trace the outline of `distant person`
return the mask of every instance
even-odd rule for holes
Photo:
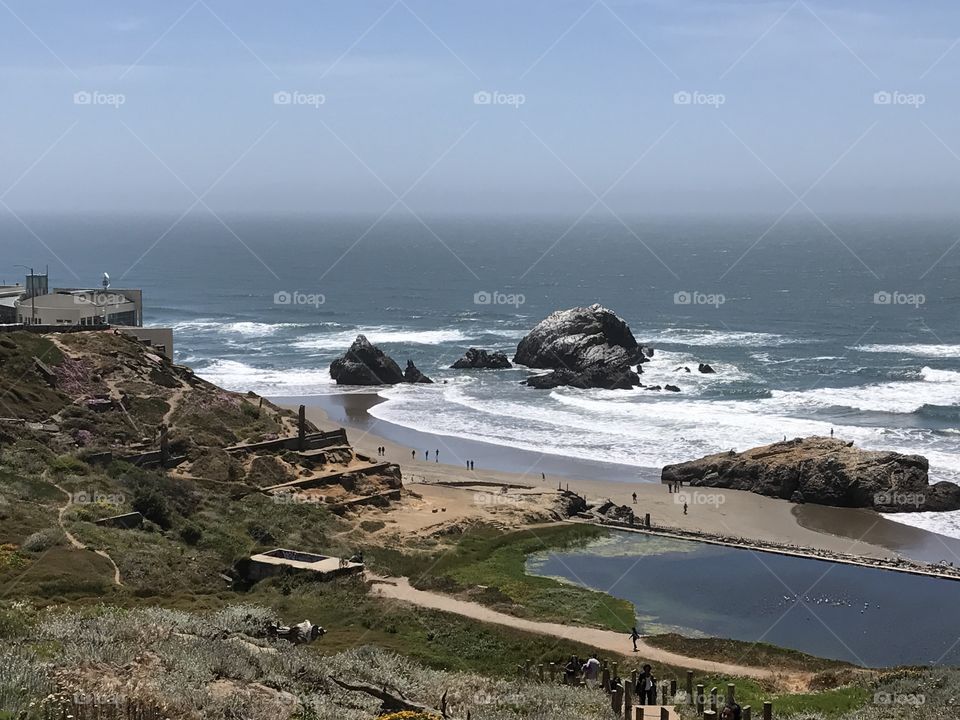
[[[429,450],[426,450],[425,453],[425,458],[427,462],[429,459]]]
[[[595,657],[591,656],[583,665],[581,669],[585,681],[588,687],[593,688],[596,686],[600,671],[600,663]]]
[[[637,496],[636,492],[633,492],[632,494],[632,498],[633,504],[637,504]]]
[[[636,627],[634,626],[631,631],[630,635],[633,645],[633,652],[638,652],[637,643],[641,636],[640,635]]]
[[[435,450],[435,462],[439,462],[439,450]]]
[[[545,481],[545,474],[543,471],[541,474],[542,481]]]
[[[416,451],[414,450],[411,451],[412,456],[412,460],[415,460],[416,456]]]
[[[834,436],[834,430],[832,427],[830,430],[830,437],[833,438]]]
[[[564,683],[572,686],[576,684],[576,678],[581,666],[579,660],[576,656],[571,656],[570,660],[564,667]]]
[[[684,502],[683,507],[683,515],[687,515],[688,513],[688,506],[686,502]]]

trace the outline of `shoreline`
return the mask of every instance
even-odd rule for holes
[[[758,549],[779,547],[812,559],[833,560],[819,552],[856,562],[858,558],[883,561],[882,566],[896,571],[899,558],[931,565],[960,558],[960,541],[896,522],[870,510],[792,504],[787,501],[735,490],[699,489],[705,497],[723,498],[713,505],[694,505],[687,516],[659,480],[659,470],[630,468],[630,481],[623,480],[626,466],[537,453],[468,440],[422,433],[371,417],[368,409],[383,401],[372,392],[303,397],[271,397],[271,401],[294,409],[304,403],[308,419],[322,429],[344,427],[351,431],[351,444],[373,456],[378,446],[386,447],[386,459],[401,466],[406,484],[423,484],[436,487],[450,482],[512,484],[555,491],[562,486],[592,498],[600,498],[631,506],[633,491],[638,495],[635,510],[640,518],[649,511],[652,524],[666,532],[676,531],[682,539],[706,541],[712,537],[731,546]],[[466,451],[475,462],[475,470],[445,462],[447,457],[460,459]],[[440,449],[444,462],[424,461],[422,448]],[[948,577],[932,568],[931,576]],[[870,561],[867,567],[880,567]]]

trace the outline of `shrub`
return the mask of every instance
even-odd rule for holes
[[[180,536],[186,544],[193,546],[198,544],[202,538],[203,533],[202,528],[192,523],[181,529]]]
[[[59,544],[63,538],[61,532],[57,529],[50,528],[34,533],[26,538],[23,542],[21,546],[23,550],[36,553],[45,551]]]
[[[150,488],[141,488],[136,491],[132,504],[133,509],[139,512],[146,518],[164,529],[169,529],[172,523],[170,509],[165,497],[155,490]]]

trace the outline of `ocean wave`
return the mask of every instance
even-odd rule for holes
[[[939,406],[948,407],[955,404],[960,398],[960,372],[941,370],[924,367],[914,380],[907,380],[839,388],[821,388],[799,391],[772,391],[773,399],[783,404],[791,405],[798,409],[844,407],[864,411],[904,414],[916,413],[926,406]]]
[[[310,326],[302,323],[270,323],[247,321],[237,321],[229,322],[207,318],[199,319],[179,322],[172,325],[173,332],[216,332],[226,334],[236,334],[247,337],[268,337],[285,328],[299,328]]]
[[[262,395],[310,395],[328,392],[334,383],[326,369],[282,368],[257,368],[235,360],[214,360],[205,366],[195,368],[197,375],[224,388],[239,392],[253,391]]]
[[[438,345],[446,343],[462,343],[470,341],[474,338],[459,330],[418,330],[384,327],[371,327],[333,333],[302,339],[292,343],[293,347],[310,350],[339,350],[348,348],[360,334],[365,335],[370,342],[376,344],[421,345]]]
[[[896,522],[954,538],[960,538],[960,510],[951,512],[889,513],[883,517]],[[944,547],[944,559],[950,562],[957,562],[950,552]]]
[[[660,330],[646,331],[642,329],[634,332],[640,342],[647,345],[670,344],[697,346],[777,346],[802,343],[801,340],[771,333],[739,331],[724,331],[704,329],[680,328],[671,328]]]
[[[869,344],[856,346],[848,349],[869,353],[886,353],[902,355],[910,355],[920,357],[928,357],[949,358],[960,357],[960,345],[954,344]]]

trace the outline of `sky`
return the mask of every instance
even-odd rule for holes
[[[0,134],[0,214],[105,213],[259,212],[270,213],[557,213],[798,213],[954,213],[960,184],[960,5],[950,1],[750,0],[283,0],[268,3],[239,0],[118,1],[0,0]]]

